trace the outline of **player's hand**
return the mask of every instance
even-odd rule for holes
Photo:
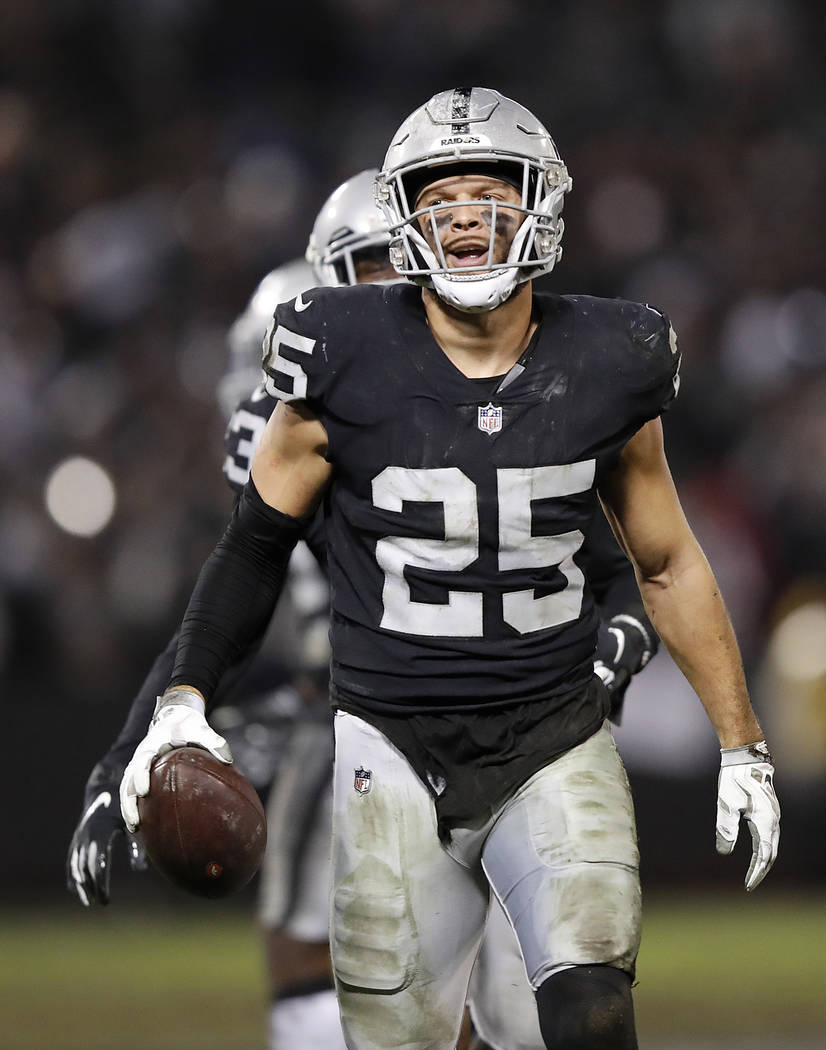
[[[75,830],[69,848],[66,865],[67,887],[85,907],[95,904],[105,905],[109,903],[112,848],[117,837],[125,835],[131,870],[141,871],[147,868],[146,854],[138,837],[128,832],[123,821],[118,803],[118,787],[116,781],[107,786],[100,784],[86,794],[84,812]]]
[[[593,671],[604,681],[611,699],[610,720],[616,724],[620,723],[625,694],[632,676],[646,666],[656,649],[653,639],[642,623],[634,617],[620,613],[609,621],[600,623]]]
[[[120,802],[122,815],[128,831],[134,832],[139,825],[138,798],[146,796],[149,791],[151,766],[156,758],[175,748],[191,745],[201,747],[226,764],[232,763],[232,756],[226,740],[210,728],[205,717],[205,703],[198,693],[184,689],[171,689],[158,699],[154,715],[146,736],[136,749],[132,758],[126,767],[120,786]]]
[[[718,784],[716,839],[717,852],[726,855],[731,853],[737,840],[741,816],[750,828],[753,848],[751,861],[745,880],[746,891],[751,891],[761,882],[774,863],[778,850],[780,831],[780,810],[774,787],[774,766],[765,741],[732,749],[721,749],[721,767]]]

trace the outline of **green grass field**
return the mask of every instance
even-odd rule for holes
[[[86,913],[70,905],[41,911],[3,913],[0,947],[0,1048],[13,1050],[264,1050],[266,999],[259,944],[249,916],[238,907],[182,900],[177,910],[116,905]],[[641,1047],[647,1050],[706,1050],[707,1046],[747,1050],[826,1047],[826,897],[773,896],[767,892],[761,897],[650,899],[646,902],[636,1001]]]

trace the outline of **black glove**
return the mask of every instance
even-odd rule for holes
[[[112,844],[119,835],[125,835],[131,869],[135,871],[147,870],[147,860],[139,834],[128,833],[121,814],[118,791],[120,780],[117,771],[102,762],[95,766],[87,782],[84,798],[83,814],[74,832],[69,848],[66,865],[67,888],[85,907],[95,903],[106,905],[109,901]]]
[[[606,685],[611,701],[609,719],[615,724],[620,724],[625,694],[632,677],[647,664],[658,648],[659,640],[654,632],[634,617],[624,614],[618,614],[606,622],[602,621],[599,626],[594,667],[595,672]]]

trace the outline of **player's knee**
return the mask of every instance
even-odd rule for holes
[[[540,1026],[546,1046],[552,1050],[637,1050],[630,975],[612,966],[579,966],[557,972],[546,979],[536,992]]]

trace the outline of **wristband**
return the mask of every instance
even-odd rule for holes
[[[205,712],[205,701],[196,691],[182,687],[171,687],[161,696],[157,696],[152,722],[155,723],[162,711],[172,705],[189,707],[204,716]]]
[[[773,760],[765,740],[733,748],[721,748],[721,767],[758,762],[773,764]]]

